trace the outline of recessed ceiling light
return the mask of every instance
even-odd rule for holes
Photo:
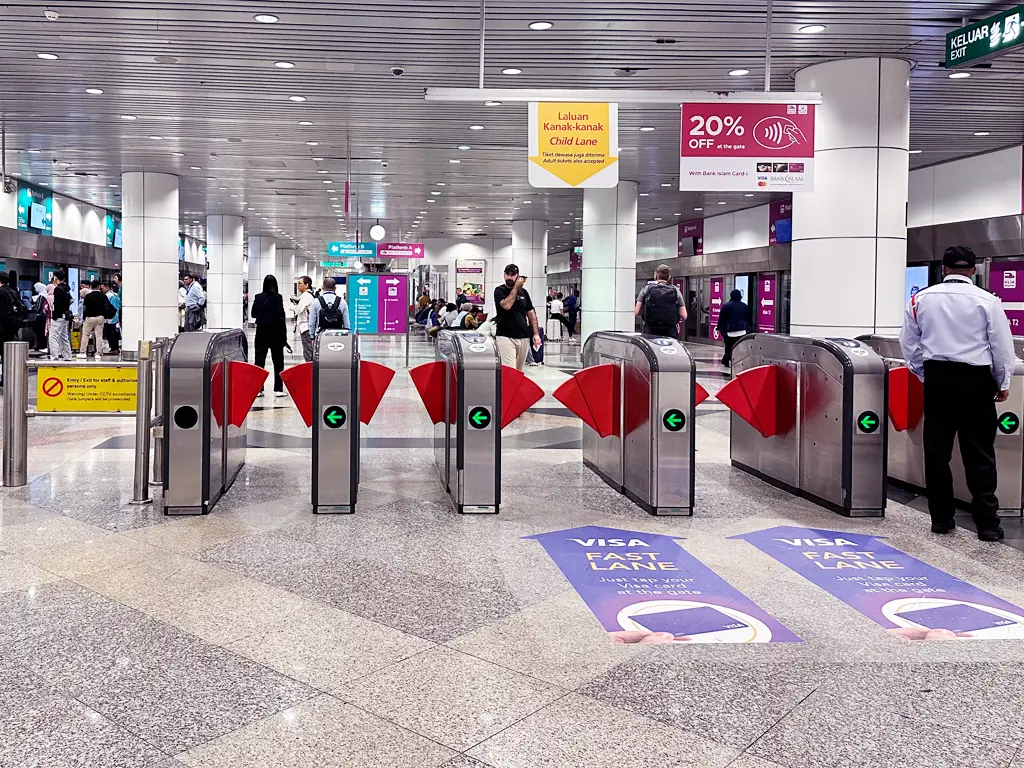
[[[293,95],[289,97],[289,101],[296,102],[304,102],[307,100],[305,96]]]
[[[327,184],[331,184],[334,182],[331,180],[322,180],[322,183]]]
[[[661,187],[665,188],[673,186],[669,183],[663,183],[662,182]]]
[[[728,72],[729,75],[735,77],[744,76],[750,74],[750,70],[741,68],[739,69],[735,69]]]
[[[646,225],[646,222],[639,222],[639,225],[644,226],[642,225]]]
[[[279,22],[279,17],[275,15],[271,14],[258,14],[254,16],[254,20],[260,23],[267,24],[271,24]]]
[[[94,95],[99,95],[104,93],[103,89],[95,88],[88,88],[84,90],[87,94]]]
[[[563,224],[568,225],[572,224],[571,223],[570,221],[564,221]]]
[[[725,201],[718,201],[717,204],[720,205],[725,205],[728,203]]]
[[[447,161],[451,164],[460,164],[462,160],[456,159],[450,159]]]
[[[116,188],[119,186],[116,184],[109,184],[108,187],[111,188]]]
[[[29,153],[33,153],[33,154],[42,152],[41,151],[41,150],[33,148],[26,151]]]
[[[304,143],[308,146],[319,146],[319,142],[315,141],[308,141]]]
[[[657,221],[661,221],[662,219],[662,217],[655,217],[654,220]]]
[[[314,125],[314,122],[308,120],[298,121],[298,125],[303,126],[310,126]]]
[[[468,128],[475,131],[484,130],[484,126],[480,125],[472,125]]]
[[[281,69],[291,69],[295,67],[295,65],[293,62],[285,61],[279,61],[274,63],[274,66]]]
[[[441,195],[441,192],[439,191],[431,191],[431,195],[437,196]]]
[[[430,203],[435,203],[436,201],[432,199],[429,199],[425,202]],[[438,193],[433,193],[436,194],[440,194]]]
[[[151,135],[148,137],[152,140],[163,140],[164,137],[163,137],[159,135]]]
[[[172,156],[179,157],[183,157],[184,155],[184,153],[180,152],[171,152]]]
[[[137,120],[137,116],[136,115],[128,114],[124,114],[120,116],[120,119],[128,121],[133,121]]]
[[[218,179],[215,177],[207,177],[207,180],[210,181],[215,181]]]
[[[978,131],[973,133],[974,136],[978,137],[982,137],[991,135],[992,134],[988,131]]]
[[[507,75],[518,75],[522,73],[522,69],[515,67],[510,67],[502,69],[502,74]]]
[[[460,145],[456,148],[463,151],[467,151],[471,149],[471,146],[467,145]]]
[[[325,169],[320,169],[316,172],[319,174],[326,174],[329,172]]]
[[[826,29],[826,25],[816,24],[811,25],[806,25],[799,28],[798,31],[805,34],[814,34],[822,32]]]
[[[696,207],[695,206],[694,211],[698,212],[703,211],[703,207]]]
[[[524,200],[523,203],[526,204],[532,204],[532,201],[530,200]]]
[[[447,186],[447,184],[443,182],[439,182],[435,185],[438,186],[442,186],[440,187]]]
[[[545,31],[550,29],[554,26],[552,22],[544,21],[536,21],[529,24],[529,29],[536,31]]]
[[[909,154],[918,154],[922,153],[923,150],[917,149],[913,150],[909,150]]]
[[[644,126],[639,129],[642,132],[651,132],[655,130],[655,127],[651,126]]]
[[[494,100],[489,100],[484,103],[484,105],[489,107],[494,106],[501,106],[503,102]]]
[[[233,198],[237,198],[240,196],[236,194],[231,194],[230,197]]]
[[[948,75],[948,79],[965,79],[970,77],[972,75],[968,72],[955,72]]]
[[[194,170],[202,170],[202,167],[197,166],[193,166],[189,169]]]
[[[332,188],[330,188],[326,190],[328,193],[332,193],[336,192],[336,190]]]
[[[40,53],[36,55],[39,59],[48,60],[55,60],[60,59],[58,55],[50,53]]]
[[[682,215],[682,213],[675,213],[672,215],[679,217],[683,216]]]
[[[219,187],[219,190],[223,191],[227,191],[228,189],[228,187]]]
[[[637,196],[644,197],[649,196],[649,193],[645,193],[639,193],[639,195]]]

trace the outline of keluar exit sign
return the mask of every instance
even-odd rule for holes
[[[1021,27],[1021,21],[1024,14],[1024,4],[1015,8],[969,25],[947,34],[946,39],[946,68],[954,68],[975,64],[981,61],[995,56],[1024,43]]]

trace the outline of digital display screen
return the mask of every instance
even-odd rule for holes
[[[780,244],[792,242],[792,218],[776,220],[774,223],[775,229],[775,241]]]
[[[30,219],[30,227],[32,228],[41,230],[45,228],[46,216],[46,206],[43,204],[33,202],[31,206]]]
[[[735,278],[735,289],[740,291],[742,295],[741,300],[747,303],[749,295],[749,277],[745,275],[737,275]]]
[[[118,248],[122,248],[122,241],[123,233],[122,229],[119,228],[115,230],[113,242],[113,247]]]
[[[929,268],[926,266],[912,266],[906,268],[905,299],[905,303],[909,303],[910,299],[919,291],[928,287],[929,281]]]
[[[897,615],[901,618],[928,629],[944,629],[956,632],[966,632],[1012,625],[1018,623],[1011,619],[1002,617],[969,605],[957,604],[902,612]]]
[[[635,622],[653,632],[667,632],[677,637],[689,636],[698,634],[744,628],[747,624],[731,617],[712,607],[704,606],[679,610],[647,614],[629,617]]]

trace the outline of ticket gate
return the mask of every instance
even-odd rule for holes
[[[267,372],[247,364],[247,341],[243,330],[235,329],[212,333],[194,332],[180,334],[170,342],[164,369],[164,400],[162,407],[164,429],[163,452],[163,480],[165,515],[193,515],[209,513],[220,497],[231,485],[245,462],[247,435],[245,419]]]
[[[889,378],[888,430],[888,476],[894,482],[923,492],[925,485],[923,434],[923,385],[906,367],[898,337],[871,335],[858,339],[882,356]],[[1014,340],[1018,358],[1011,381],[1009,400],[997,404],[997,429],[995,446],[998,480],[997,492],[1002,516],[1024,516],[1024,432],[1020,427],[1024,409],[1024,356],[1024,340]],[[953,449],[951,466],[954,482],[954,494],[958,503],[969,507],[971,496],[967,486],[958,444]]]
[[[695,366],[687,349],[674,339],[650,337],[636,333],[596,332],[587,339],[583,349],[583,368],[554,392],[555,397],[584,420],[583,463],[607,483],[653,515],[693,515],[695,467],[694,423],[695,407],[708,396],[696,382]]]
[[[848,517],[883,517],[886,504],[887,430],[880,427],[886,417],[887,381],[885,365],[877,353],[863,342],[846,339],[824,339],[773,334],[750,334],[736,344],[733,355],[734,378],[715,396],[732,410],[730,449],[732,464],[768,482],[791,491]]]
[[[436,421],[434,429],[434,452],[435,462],[441,481],[458,513],[498,514],[500,505],[500,479],[502,404],[502,368],[494,339],[487,335],[446,330],[439,333],[436,346],[436,361],[444,364],[434,369],[442,372],[443,381],[436,384],[443,389],[443,417]]]

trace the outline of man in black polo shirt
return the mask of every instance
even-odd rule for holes
[[[536,313],[529,294],[524,287],[527,278],[519,276],[519,268],[514,264],[509,264],[504,271],[504,284],[497,286],[494,293],[496,340],[502,364],[520,370],[524,369],[531,339],[535,348],[539,348],[541,344]]]

